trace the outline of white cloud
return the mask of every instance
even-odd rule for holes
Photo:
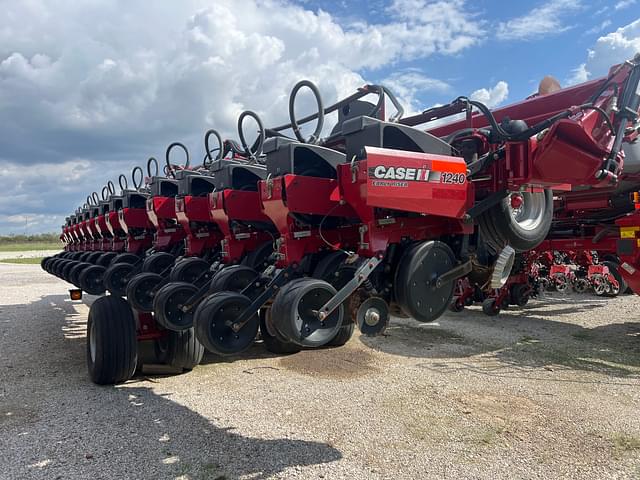
[[[424,110],[424,106],[418,98],[418,95],[431,92],[445,93],[451,91],[451,86],[447,83],[441,80],[428,77],[423,74],[417,69],[407,69],[401,71],[395,72],[390,76],[384,79],[381,83],[389,88],[394,93],[405,110],[405,115],[411,115]]]
[[[615,10],[619,10],[624,9],[635,4],[636,4],[636,0],[621,0],[615,4]]]
[[[572,73],[565,83],[568,85],[573,85],[586,82],[589,78],[591,74],[587,71],[586,64],[587,63],[583,63],[571,71]]]
[[[499,23],[497,30],[497,37],[503,40],[528,40],[548,35],[557,34],[572,28],[564,23],[567,16],[571,13],[582,8],[581,0],[550,0],[534,8],[524,15],[507,21]]]
[[[509,90],[507,82],[503,81],[498,81],[494,87],[488,88],[482,88],[475,91],[470,94],[470,98],[481,102],[492,108],[496,107],[503,103],[508,97]]]
[[[484,39],[484,24],[463,0],[391,0],[385,11],[385,23],[359,23],[343,25],[326,12],[309,10],[285,0],[188,0],[155,3],[151,9],[146,1],[115,2],[96,0],[91,2],[31,0],[27,2],[5,2],[0,20],[0,136],[3,140],[0,163],[8,166],[3,178],[13,189],[0,195],[0,215],[20,214],[19,208],[37,213],[64,214],[71,210],[92,190],[109,178],[152,155],[162,158],[164,147],[174,139],[186,142],[197,158],[202,150],[202,132],[213,125],[227,136],[236,137],[235,124],[239,112],[248,108],[258,111],[270,126],[287,119],[287,97],[294,82],[307,77],[319,85],[326,104],[366,83],[362,73],[435,54],[454,55]],[[439,80],[413,77],[403,83],[410,105],[418,88],[440,88]],[[56,165],[56,172],[45,183],[42,171]],[[87,163],[79,178],[75,172],[79,157]]]

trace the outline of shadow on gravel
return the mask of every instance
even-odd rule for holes
[[[542,368],[547,370],[568,369],[597,372],[614,377],[640,377],[640,322],[615,323],[592,328],[585,328],[577,324],[562,321],[562,316],[593,310],[604,305],[590,301],[584,304],[568,305],[564,308],[553,308],[542,311],[537,304],[520,309],[505,310],[496,317],[487,317],[475,309],[456,314],[449,314],[436,324],[420,324],[414,321],[402,319],[393,320],[384,336],[375,338],[360,337],[363,343],[377,350],[396,355],[432,359],[459,359],[480,355],[490,369],[504,368],[528,370]],[[554,320],[544,317],[552,315]]]
[[[12,365],[2,372],[4,400],[0,404],[0,442],[7,467],[3,472],[11,478],[189,478],[193,479],[270,478],[290,468],[322,464],[341,460],[341,452],[327,443],[287,438],[257,438],[235,431],[223,409],[214,409],[215,418],[209,419],[171,399],[171,394],[159,395],[150,388],[138,386],[139,378],[121,386],[101,387],[91,383],[86,373],[85,356],[86,313],[64,295],[50,295],[26,305],[4,305],[1,310],[27,313],[31,326],[21,331],[21,337],[33,332],[50,337],[46,343],[18,341],[5,352]],[[47,358],[47,365],[35,366],[34,359]],[[24,394],[35,389],[46,391],[46,395]],[[261,415],[258,402],[255,410],[245,415]],[[197,399],[208,392],[195,390],[193,394]],[[276,437],[280,435],[267,432],[264,437]]]

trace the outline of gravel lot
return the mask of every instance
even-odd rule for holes
[[[438,324],[424,325],[396,319],[382,338],[354,338],[345,348],[307,351],[282,359],[269,354],[258,344],[242,358],[223,359],[207,356],[203,365],[186,375],[171,376],[147,373],[120,387],[99,387],[90,383],[86,374],[84,344],[85,324],[91,298],[76,304],[66,299],[67,284],[30,265],[0,265],[0,479],[134,478],[139,479],[326,478],[365,479],[482,478],[640,478],[640,297],[626,296],[607,301],[594,297],[551,297],[490,319],[474,308],[459,314],[447,314]]]

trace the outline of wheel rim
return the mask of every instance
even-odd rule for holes
[[[169,295],[167,297],[164,302],[163,315],[166,321],[168,328],[180,330],[190,328],[193,324],[193,308],[185,312],[181,309],[194,293],[194,289],[183,288],[173,292]]]
[[[533,231],[537,229],[544,220],[546,203],[545,192],[520,192],[511,195],[508,201],[508,207],[513,218],[520,228],[527,231]],[[522,200],[516,203],[516,197]],[[518,203],[520,205],[513,206]]]
[[[161,279],[155,277],[151,278],[146,278],[136,283],[133,293],[137,306],[146,311],[153,311],[153,306],[154,294],[153,290],[158,284]]]
[[[253,315],[241,329],[234,331],[233,326],[239,316],[250,303],[249,299],[241,295],[223,298],[215,296],[210,297],[208,308],[201,311],[207,310],[206,316],[197,322],[206,321],[206,345],[215,352],[224,355],[239,354],[253,344],[259,328],[259,318],[257,314]]]

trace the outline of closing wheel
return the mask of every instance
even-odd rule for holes
[[[304,347],[317,347],[325,345],[333,339],[341,328],[344,315],[344,304],[342,304],[327,317],[323,319],[319,319],[318,312],[337,292],[335,288],[326,281],[310,278],[303,278],[291,281],[277,294],[273,302],[271,312],[274,326],[283,337],[292,342]]]
[[[133,265],[129,263],[116,263],[110,265],[106,270],[103,277],[103,281],[106,288],[111,294],[118,296],[125,296],[127,284],[134,269]]]
[[[577,278],[573,283],[573,288],[575,292],[581,294],[585,292],[589,289],[590,285],[588,280],[585,278]]]
[[[95,263],[102,266],[107,267],[109,266],[113,258],[115,258],[118,254],[115,252],[107,252],[105,253],[104,253],[99,257]]]
[[[149,272],[159,274],[161,273],[173,264],[175,260],[175,256],[169,253],[165,252],[157,252],[152,254],[145,258],[142,264],[142,272]]]
[[[491,316],[495,316],[499,314],[501,309],[497,303],[495,298],[486,298],[482,303],[482,310],[486,315]]]
[[[530,298],[531,291],[531,287],[526,284],[516,284],[511,287],[510,297],[511,303],[521,307],[524,307],[528,302]]]
[[[377,297],[370,297],[362,302],[356,314],[356,319],[360,332],[366,336],[371,337],[381,335],[385,330],[389,321],[389,308],[387,303],[384,299]]]
[[[217,292],[208,297],[198,305],[194,319],[194,324],[197,338],[207,350],[220,355],[231,355],[240,353],[252,345],[257,335],[260,321],[257,311],[241,328],[235,324],[237,317],[252,303],[249,298],[239,293],[233,292]]]
[[[166,284],[156,292],[153,302],[153,310],[157,322],[162,326],[167,329],[175,331],[182,331],[192,327],[195,308],[185,308],[186,303],[198,290],[194,285],[182,282],[175,282]]]
[[[259,274],[253,269],[247,266],[241,265],[232,265],[227,267],[226,267],[216,273],[211,282],[211,286],[210,291],[215,292],[229,291],[232,292],[241,292],[259,277]]]
[[[195,283],[200,276],[210,268],[210,264],[201,258],[193,257],[184,258],[176,262],[170,273],[170,280],[173,282],[178,282]]]
[[[84,262],[80,262],[75,265],[70,269],[68,277],[68,281],[79,288],[80,288],[80,284],[79,277],[82,272],[85,269],[91,266],[91,264]]]
[[[99,295],[105,292],[105,287],[103,281],[103,277],[106,270],[105,267],[98,265],[91,265],[83,270],[78,277],[80,288],[90,295]]]
[[[603,265],[607,266],[611,275],[615,278],[618,283],[618,288],[611,291],[611,296],[616,296],[620,293],[626,293],[628,286],[626,282],[622,276],[619,271],[620,267],[620,264],[612,260],[607,260],[602,262]]]
[[[260,310],[260,329],[261,337],[267,350],[272,353],[281,354],[289,354],[298,353],[302,348],[294,343],[284,340],[277,332],[271,321],[271,307],[265,307]]]
[[[569,287],[569,281],[567,277],[564,273],[558,273],[553,275],[552,279],[556,289],[558,292],[563,293],[567,292]]]
[[[591,281],[594,292],[597,296],[603,296],[608,292],[609,288],[609,282],[605,278],[605,277],[599,274],[595,274],[597,275],[593,275]]]
[[[136,327],[132,311],[127,302],[120,298],[112,296],[105,296],[97,299],[91,306],[88,317],[87,332],[87,362],[89,374],[94,383],[104,385],[124,382],[132,377],[136,369],[137,357]]]
[[[406,314],[421,322],[431,322],[440,317],[447,309],[451,303],[455,288],[455,281],[438,282],[439,277],[454,267],[455,257],[449,246],[439,241],[429,241],[419,243],[405,251],[396,270],[394,286],[397,303]]]
[[[197,339],[193,327],[180,332],[172,331],[167,331],[165,336],[155,341],[155,350],[157,358],[159,362],[180,370],[187,371],[191,370],[201,362],[204,354],[204,347]]]
[[[515,192],[505,198],[501,202],[478,217],[478,224],[481,237],[491,248],[495,252],[500,251],[504,246],[509,245],[519,252],[531,250],[540,244],[546,237],[550,229],[553,216],[553,195],[551,190],[545,190],[541,192]]]
[[[139,311],[148,312],[153,312],[154,288],[162,281],[163,277],[158,274],[150,272],[144,272],[136,275],[128,282],[126,289],[126,296],[133,308]]]

